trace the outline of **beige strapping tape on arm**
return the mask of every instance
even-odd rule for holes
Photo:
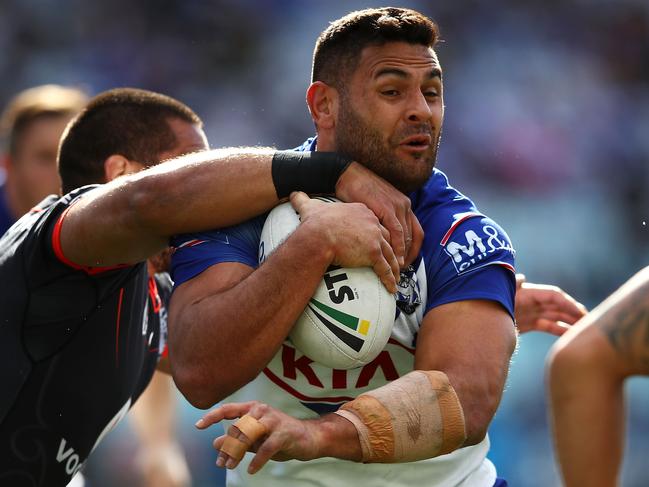
[[[358,431],[364,462],[377,462],[384,463],[416,461],[448,453],[460,447],[466,439],[463,411],[456,394],[447,377],[442,371],[414,371],[377,389],[364,394],[352,401],[344,404],[336,413],[352,422]]]

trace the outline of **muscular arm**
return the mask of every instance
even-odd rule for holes
[[[437,370],[445,373],[456,392],[464,413],[467,438],[464,446],[479,443],[484,437],[491,420],[499,404],[508,372],[510,359],[516,344],[515,332],[511,317],[499,304],[491,301],[470,300],[445,304],[432,309],[426,314],[418,337],[415,361],[415,370]]]
[[[222,149],[191,154],[156,166],[140,173],[119,178],[86,195],[68,211],[61,229],[61,243],[63,255],[76,264],[90,266],[104,266],[141,261],[166,246],[169,236],[182,233],[201,231],[235,224],[262,213],[278,203],[271,172],[273,149]],[[390,241],[398,256],[412,260],[417,253],[423,237],[423,231],[411,210],[409,199],[380,178],[356,163],[352,163],[341,175],[336,185],[336,194],[341,200],[363,202],[374,212],[390,233]]]
[[[382,275],[392,291],[396,290],[395,276],[398,272],[398,266],[387,242],[385,232],[374,215],[364,205],[326,204],[308,199],[302,194],[291,198],[301,215],[302,222],[294,233],[256,270],[240,263],[224,263],[215,265],[177,288],[172,296],[169,319],[169,346],[172,372],[180,390],[197,407],[206,408],[240,388],[259,374],[276,352],[311,297],[329,265],[333,263],[345,266],[373,266],[378,275]]]
[[[298,229],[257,271],[240,263],[224,263],[215,265],[176,289],[171,300],[169,322],[169,347],[173,375],[180,390],[193,405],[200,408],[207,408],[235,391],[257,376],[274,355],[308,302],[329,264],[330,258],[316,239],[303,229]]]
[[[482,441],[500,400],[508,370],[509,360],[515,345],[515,334],[511,318],[498,304],[488,301],[462,301],[433,308],[425,317],[418,339],[415,370],[437,370],[430,373],[414,372],[362,396],[371,395],[383,403],[378,409],[368,409],[372,423],[381,424],[383,420],[390,420],[395,429],[397,414],[411,416],[407,410],[418,407],[419,427],[425,424],[420,415],[426,415],[426,424],[433,424],[440,420],[444,426],[432,429],[438,437],[413,437],[406,426],[408,433],[388,433],[387,429],[370,426],[369,436],[362,434],[370,443],[384,450],[375,455],[359,442],[360,429],[355,426],[357,420],[347,414],[342,418],[332,413],[315,420],[299,420],[259,402],[225,404],[207,414],[196,426],[204,428],[223,419],[233,419],[246,415],[257,419],[264,432],[250,437],[234,426],[224,435],[214,440],[214,447],[221,451],[217,464],[231,468],[237,466],[240,456],[233,457],[225,453],[227,440],[231,446],[241,441],[241,448],[257,452],[248,469],[251,474],[257,471],[270,459],[278,460],[297,459],[306,460],[328,456],[355,461],[409,461],[447,453],[458,447],[465,437],[464,447]],[[452,418],[458,411],[458,406],[463,410],[465,422]],[[461,429],[460,434],[449,436],[449,429]],[[366,408],[358,403],[352,411]],[[404,401],[394,398],[395,394],[404,396]],[[427,377],[431,379],[432,391],[427,384]],[[388,407],[389,415],[381,411]],[[416,381],[421,386],[412,388]],[[353,405],[357,400],[342,406]],[[448,388],[449,382],[455,392]]]
[[[636,374],[649,375],[649,268],[645,268],[567,332],[554,346],[548,360],[549,391],[551,398],[551,414],[554,440],[563,479],[567,487],[587,485],[595,487],[616,486],[622,459],[624,436],[624,410],[623,387],[626,378]]]

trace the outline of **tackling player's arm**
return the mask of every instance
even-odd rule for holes
[[[294,233],[256,270],[242,263],[221,263],[214,265],[192,279],[179,285],[171,299],[169,315],[169,348],[174,378],[180,390],[191,403],[200,408],[209,407],[241,387],[258,375],[276,352],[311,297],[330,264],[348,267],[371,266],[391,292],[396,291],[396,279],[399,273],[398,264],[387,240],[388,234],[371,211],[361,204],[324,203],[310,199],[302,193],[295,193],[291,200],[300,214],[302,222]]]
[[[649,375],[649,346],[646,339],[649,334],[649,268],[645,268],[615,293],[582,319],[555,344],[549,356],[548,371],[551,414],[554,440],[563,480],[567,487],[587,485],[595,487],[617,485],[622,459],[624,440],[624,381],[632,375]]]
[[[308,170],[301,171],[302,178],[293,178],[278,189],[279,179],[287,172],[277,172],[276,168],[286,164],[286,158],[275,160],[276,151],[269,149],[224,149],[196,153],[166,162],[142,172],[118,178],[86,195],[69,209],[61,226],[60,241],[63,255],[75,264],[87,266],[106,266],[141,261],[166,246],[171,235],[229,226],[260,214],[277,204],[288,187],[300,191],[302,185],[312,188],[313,183]],[[374,212],[390,234],[390,241],[401,262],[404,256],[410,260],[416,255],[424,234],[410,207],[409,199],[386,182],[358,164],[353,162],[347,166],[334,165],[330,171],[337,196],[344,201],[362,201]],[[322,192],[334,191],[328,182],[321,188]]]

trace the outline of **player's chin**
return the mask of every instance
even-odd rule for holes
[[[401,192],[408,193],[414,191],[422,187],[429,179],[433,171],[434,165],[427,160],[415,159],[416,160],[402,161],[399,172],[393,179],[393,183]]]

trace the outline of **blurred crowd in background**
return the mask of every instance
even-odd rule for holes
[[[416,8],[439,22],[443,41],[437,50],[444,70],[446,117],[438,165],[458,187],[507,230],[517,250],[517,266],[531,281],[557,284],[591,308],[649,261],[649,12],[647,0],[577,0],[421,1],[403,0],[397,6]],[[212,147],[242,145],[296,146],[313,133],[303,96],[309,81],[312,47],[317,36],[331,21],[354,9],[384,4],[357,0],[302,1],[292,0],[157,0],[93,2],[78,0],[0,0],[0,106],[18,91],[42,83],[56,83],[81,87],[91,95],[116,86],[132,86],[163,92],[188,104],[202,117]],[[491,430],[492,460],[510,485],[528,487],[558,485],[547,426],[543,374],[544,356],[554,338],[532,334],[521,338],[503,401]],[[649,444],[649,384],[642,378],[631,383],[630,433],[623,485],[647,485]],[[88,487],[134,485],[129,466],[133,450],[128,430],[122,428],[102,445],[103,454],[90,460],[87,471]],[[213,465],[212,433],[197,433],[192,425],[200,413],[183,402],[178,432],[187,451],[195,486],[219,485],[224,474]]]

